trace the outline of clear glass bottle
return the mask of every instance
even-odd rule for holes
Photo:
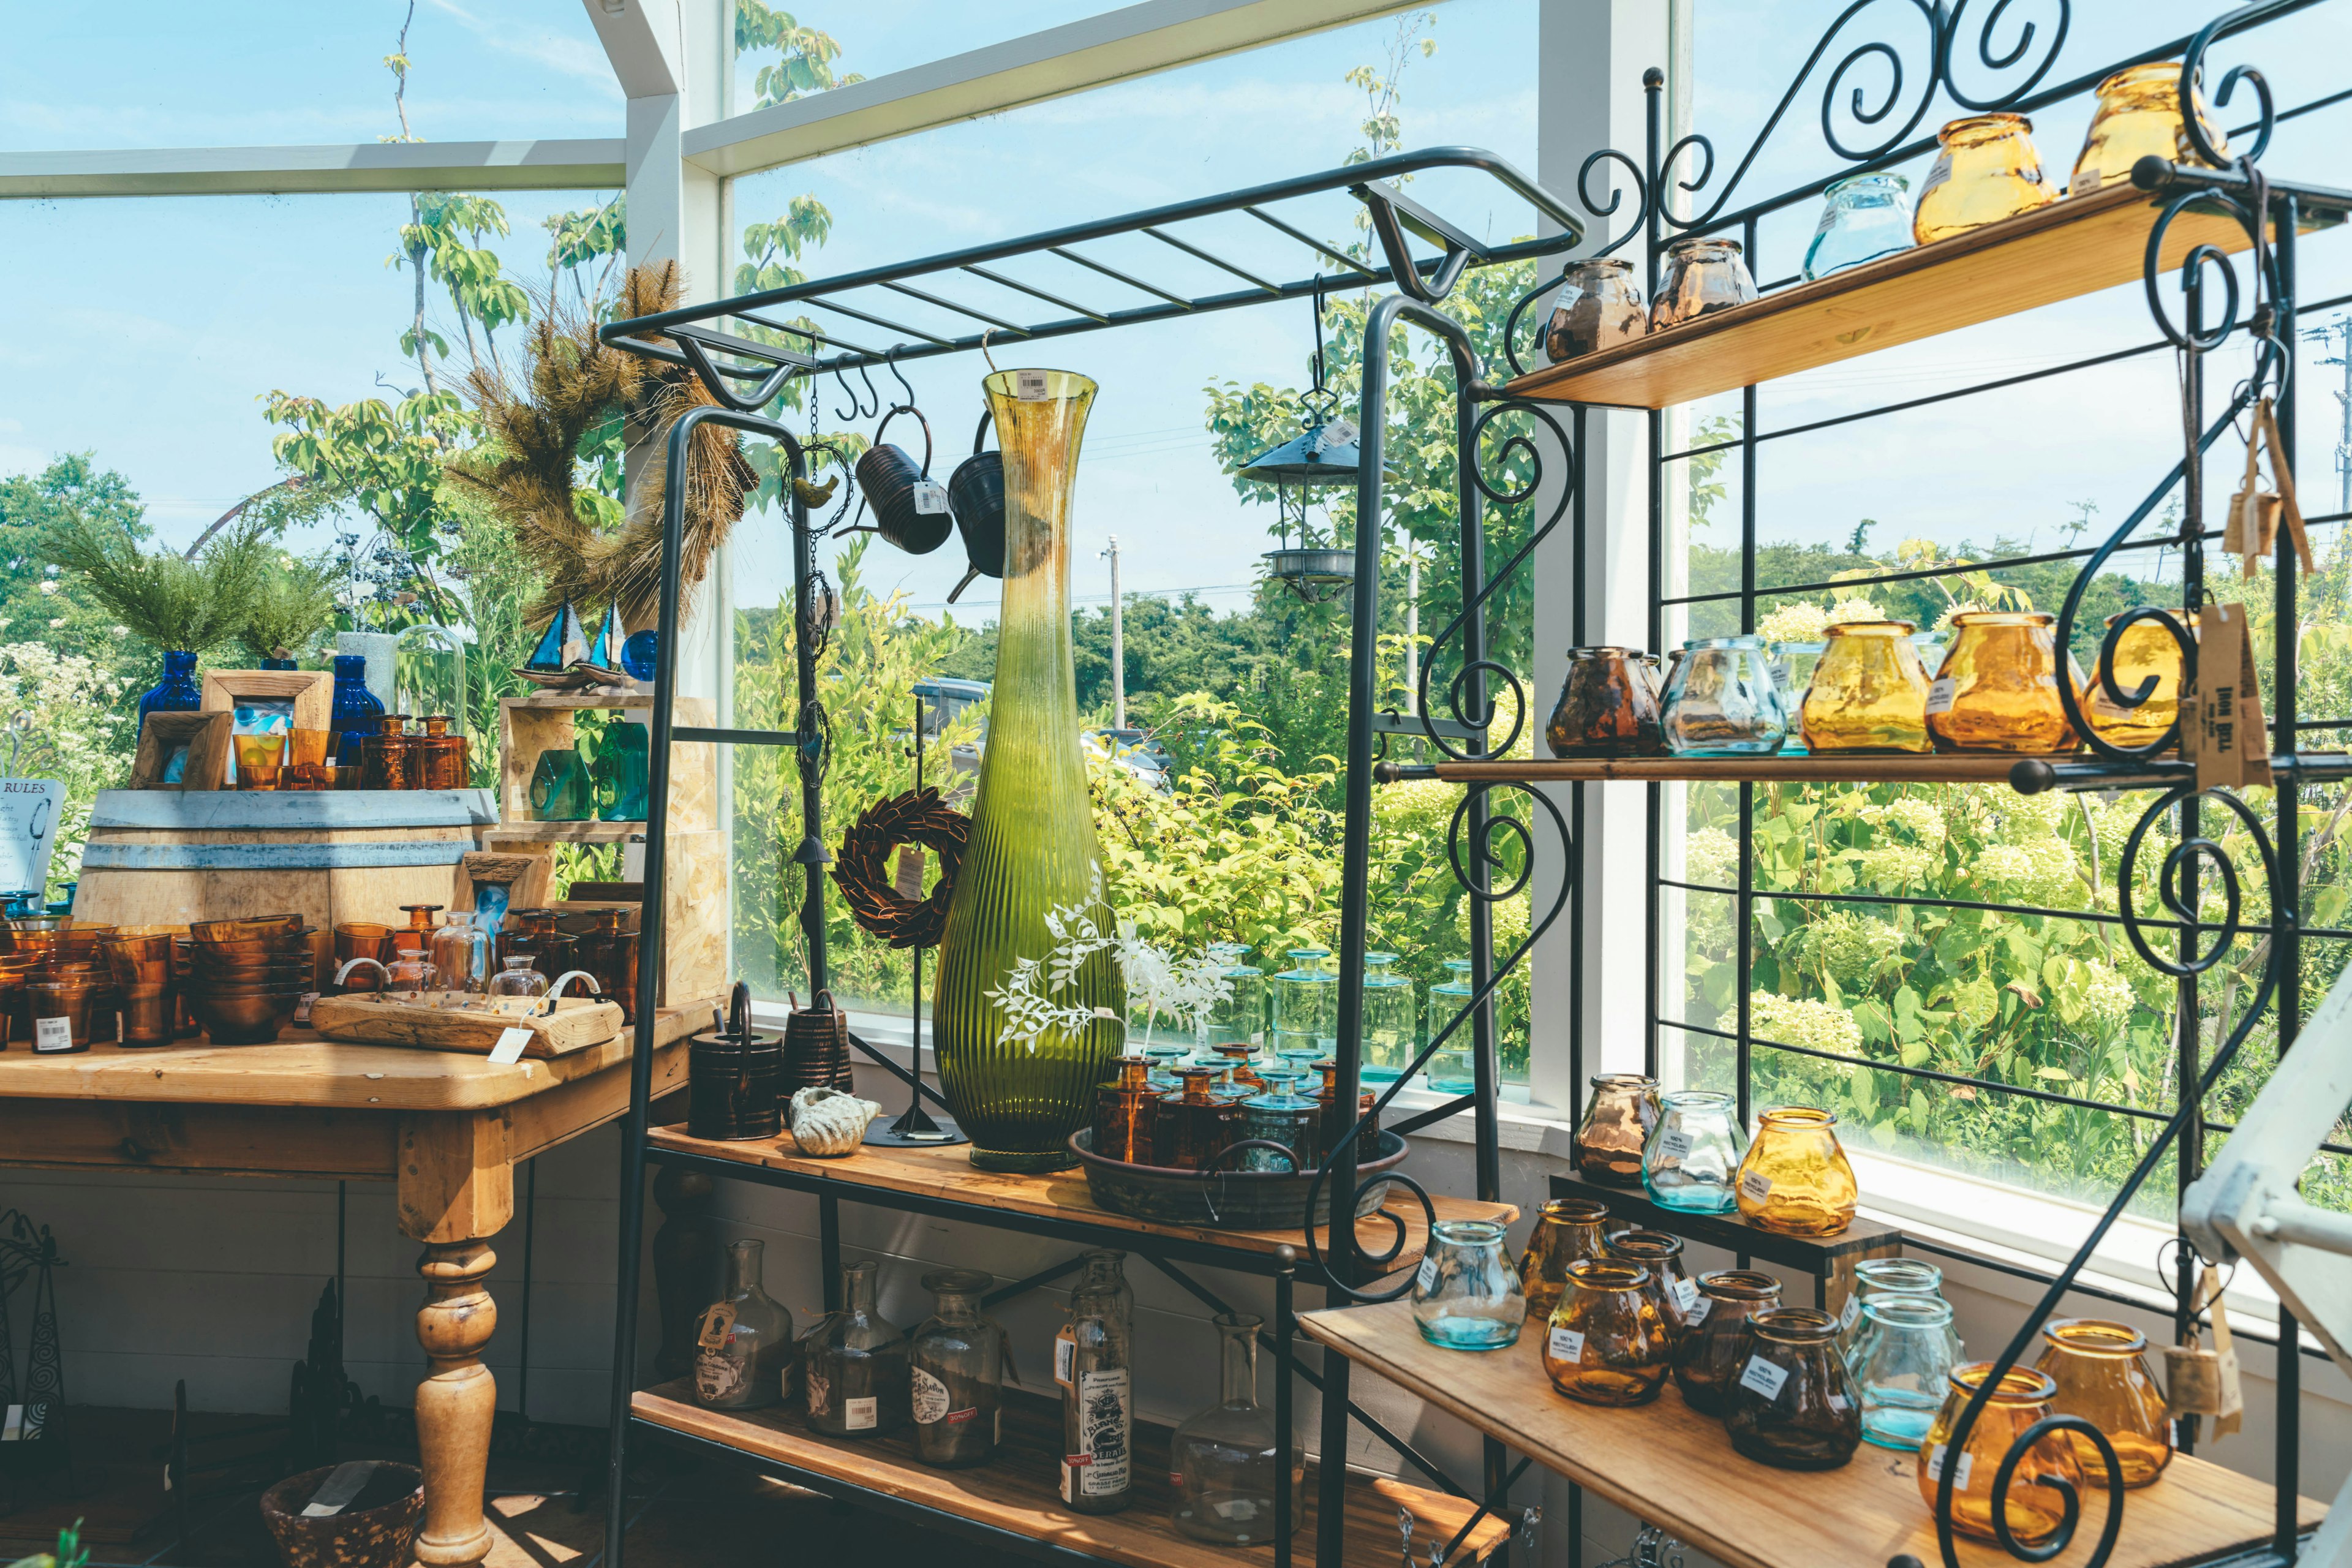
[[[1861,1443],[1860,1410],[1834,1344],[1835,1321],[1812,1309],[1783,1307],[1752,1314],[1748,1324],[1745,1359],[1736,1380],[1726,1389],[1723,1416],[1733,1448],[1742,1455],[1775,1468],[1801,1470],[1833,1469],[1849,1462]]]
[[[1544,1203],[1520,1263],[1521,1284],[1532,1316],[1549,1318],[1565,1289],[1568,1269],[1576,1261],[1605,1256],[1601,1227],[1610,1214],[1605,1205],[1596,1200],[1579,1198],[1554,1198]]]
[[[2034,754],[2071,752],[2081,743],[2063,704],[2057,682],[2066,678],[2080,697],[2083,681],[2070,654],[2062,660],[2055,643],[2056,617],[2042,612],[1970,612],[1951,618],[1956,635],[1931,687],[1927,710],[1927,727],[1938,752],[1988,752]]]
[[[1890,171],[1850,175],[1826,187],[1823,210],[1803,260],[1802,276],[1811,281],[1915,246],[1908,180]]]
[[[821,1319],[803,1343],[803,1381],[808,1423],[814,1431],[838,1436],[874,1436],[895,1431],[907,1422],[910,1404],[908,1347],[905,1334],[880,1316],[877,1305],[878,1264],[860,1259],[842,1267],[844,1308]]]
[[[1937,132],[1940,152],[1921,191],[1914,216],[1914,238],[1922,246],[2044,206],[2058,199],[2058,192],[2043,174],[2028,117],[2010,112],[1969,116],[1946,124]]]
[[[1860,1331],[1863,1308],[1873,1299],[1881,1295],[1909,1295],[1940,1298],[1942,1280],[1940,1267],[1921,1260],[1899,1258],[1862,1258],[1853,1266],[1853,1283],[1840,1311],[1840,1347],[1850,1359]],[[1937,1396],[1940,1400],[1940,1383],[1937,1384]],[[1957,1341],[1953,1355],[1958,1359]]]
[[[1918,1489],[1932,1514],[1948,1462],[1953,1473],[1952,1523],[1956,1533],[1994,1541],[1993,1485],[2008,1453],[2027,1430],[2050,1415],[2056,1384],[2045,1373],[2014,1366],[1993,1389],[1956,1458],[1950,1455],[1948,1440],[1965,1407],[1991,1372],[1993,1363],[1978,1361],[1957,1369],[1950,1374],[1948,1392],[1919,1452],[1916,1471]],[[2013,1541],[2028,1550],[2052,1542],[2065,1522],[2067,1489],[2079,1497],[2084,1479],[2069,1433],[2059,1430],[2039,1438],[2021,1458],[2005,1495],[2004,1517]],[[2040,1485],[2045,1478],[2063,1486]]]
[[[1662,719],[1665,747],[1673,754],[1696,757],[1769,755],[1780,751],[1788,737],[1790,717],[1775,677],[1775,667],[1760,637],[1749,635],[1692,639],[1685,643],[1664,692]]]
[[[1592,1075],[1585,1110],[1572,1138],[1572,1163],[1580,1176],[1601,1184],[1634,1188],[1641,1186],[1644,1148],[1659,1117],[1657,1080],[1643,1074],[1621,1072]]]
[[[1289,1525],[1295,1533],[1303,1516],[1297,1501],[1304,1477],[1303,1449],[1294,1439],[1286,1456],[1271,1412],[1255,1400],[1256,1336],[1263,1320],[1248,1313],[1223,1313],[1212,1320],[1220,1338],[1222,1394],[1218,1402],[1181,1424],[1171,1439],[1171,1521],[1181,1534],[1219,1546],[1245,1547],[1270,1542],[1275,1536],[1277,1489],[1287,1486],[1293,1500]]]
[[[693,1366],[696,1401],[708,1408],[757,1409],[781,1401],[794,1356],[794,1326],[791,1311],[763,1292],[763,1243],[745,1238],[729,1244],[722,1296],[701,1316]]]
[[[1846,1362],[1860,1401],[1863,1439],[1875,1446],[1903,1451],[1917,1450],[1931,1426],[1959,1352],[1950,1304],[1936,1295],[1882,1294],[1865,1301]]]
[[[1153,1114],[1160,1101],[1150,1086],[1150,1061],[1139,1052],[1123,1055],[1115,1061],[1119,1075],[1114,1081],[1097,1086],[1092,1133],[1092,1151],[1100,1157],[1129,1163],[1150,1163]]]
[[[2139,1331],[2122,1322],[2087,1319],[2051,1321],[2042,1331],[2047,1345],[2036,1366],[2053,1382],[2053,1413],[2084,1417],[2107,1437],[2116,1455],[2126,1490],[2153,1484],[2169,1463],[2175,1448],[2165,1397],[2144,1361],[2147,1341]],[[2108,1479],[2105,1464],[2088,1436],[2070,1433],[2081,1470],[2091,1486],[2105,1488]]]
[[[505,959],[501,970],[489,980],[486,993],[495,1002],[501,999],[530,999],[544,996],[550,986],[550,979],[533,967],[532,955],[521,954]]]
[[[1394,1081],[1409,1067],[1417,1052],[1418,1011],[1412,981],[1392,972],[1397,954],[1368,952],[1364,956],[1365,973],[1360,1001],[1361,1053],[1360,1072],[1363,1080],[1380,1085]]]
[[[1442,1220],[1433,1225],[1411,1296],[1412,1314],[1425,1341],[1444,1348],[1470,1351],[1499,1350],[1516,1343],[1528,1312],[1519,1276],[1507,1253],[1505,1226],[1481,1220]]]
[[[442,988],[462,998],[487,993],[491,975],[490,943],[488,932],[477,924],[468,911],[452,912],[444,925],[435,929],[428,952]]]
[[[2072,174],[2066,195],[2076,198],[2118,184],[2129,185],[2131,167],[2143,156],[2154,155],[2174,163],[2195,164],[2204,162],[2187,135],[2179,96],[2181,62],[2167,58],[2128,67],[2102,80],[2095,90],[2097,106]],[[2208,115],[2200,87],[2193,95],[2197,117],[2210,144],[2226,158],[2230,154],[2226,139]]]
[[[1759,292],[1743,258],[1739,241],[1711,237],[1689,237],[1669,243],[1650,315],[1650,330],[1658,331],[1757,300]]]
[[[1659,1116],[1643,1148],[1643,1187],[1660,1205],[1686,1213],[1722,1214],[1737,1208],[1736,1178],[1748,1142],[1738,1121],[1735,1097],[1724,1091],[1685,1089],[1664,1092],[1659,1098]]]
[[[1325,965],[1330,951],[1318,947],[1300,947],[1286,952],[1293,966],[1271,977],[1269,985],[1277,1054],[1286,1058],[1311,1050],[1310,1061],[1329,1053],[1336,1037],[1336,978]]]
[[[1541,1358],[1547,1374],[1559,1391],[1585,1404],[1622,1406],[1647,1404],[1660,1394],[1671,1369],[1672,1351],[1667,1331],[1658,1317],[1648,1269],[1629,1260],[1587,1258],[1577,1261],[1568,1271],[1567,1288],[1548,1320]]]
[[[1003,1331],[982,1310],[982,1298],[992,1283],[992,1275],[974,1269],[946,1269],[925,1273],[920,1283],[934,1296],[934,1314],[915,1330],[908,1341],[910,1405],[917,1453],[925,1462],[941,1468],[961,1468],[984,1463],[992,1457],[1001,1439]]]
[[[1624,257],[1574,260],[1567,263],[1542,342],[1548,362],[1557,363],[1642,338],[1650,330],[1639,287],[1633,279],[1633,262]]]
[[[1934,750],[1927,723],[1929,679],[1911,637],[1916,627],[1911,621],[1846,622],[1828,627],[1825,648],[1814,668],[1799,712],[1806,748],[1814,752],[1846,751],[1927,753]]]
[[[1226,961],[1221,975],[1231,988],[1227,996],[1214,1005],[1208,1022],[1208,1042],[1212,1047],[1227,1042],[1263,1043],[1265,1030],[1265,977],[1262,970],[1244,962],[1251,950],[1247,944],[1230,942],[1212,945],[1210,954]]]
[[[1762,1228],[1793,1236],[1816,1237],[1837,1235],[1851,1223],[1859,1203],[1856,1178],[1835,1135],[1835,1114],[1819,1108],[1789,1106],[1760,1112],[1758,1132],[1740,1166],[1738,1184],[1738,1209],[1743,1217]]]
[[[1641,1265],[1651,1277],[1645,1290],[1668,1337],[1669,1348],[1678,1347],[1695,1325],[1692,1315],[1700,1298],[1696,1282],[1686,1273],[1681,1259],[1685,1247],[1682,1238],[1663,1231],[1638,1229],[1621,1231],[1603,1238],[1605,1257]]]
[[[1102,1514],[1122,1510],[1131,1501],[1133,1480],[1133,1411],[1131,1376],[1132,1291],[1123,1276],[1124,1252],[1100,1248],[1084,1254],[1086,1270],[1070,1296],[1070,1320],[1056,1342],[1055,1374],[1062,1394],[1064,1441],[1059,1484],[1063,1502],[1077,1513]]]
[[[1781,1303],[1782,1286],[1777,1278],[1759,1271],[1736,1269],[1705,1273],[1697,1279],[1698,1298],[1686,1315],[1690,1329],[1674,1349],[1674,1376],[1685,1405],[1708,1416],[1721,1415],[1727,1391],[1739,1375],[1744,1363],[1750,1316],[1777,1309]]]

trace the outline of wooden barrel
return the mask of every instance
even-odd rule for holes
[[[193,921],[294,911],[322,929],[345,920],[405,924],[401,905],[460,905],[460,860],[478,847],[478,831],[498,819],[489,791],[182,792],[166,790],[100,792],[96,801],[73,911],[79,918],[121,924],[185,924]]]

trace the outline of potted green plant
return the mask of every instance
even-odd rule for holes
[[[331,554],[303,559],[281,556],[266,565],[258,576],[250,602],[235,634],[235,640],[256,668],[294,669],[296,656],[333,622],[341,567]]]

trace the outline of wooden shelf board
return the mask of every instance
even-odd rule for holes
[[[1939,1560],[1934,1524],[1916,1483],[1916,1455],[1864,1446],[1848,1466],[1824,1472],[1793,1472],[1764,1467],[1735,1453],[1719,1421],[1689,1411],[1672,1384],[1650,1405],[1627,1409],[1583,1405],[1554,1392],[1541,1367],[1537,1323],[1508,1350],[1482,1352],[1442,1351],[1421,1339],[1406,1303],[1303,1313],[1301,1331],[1539,1463],[1607,1498],[1729,1568],[1880,1568],[1903,1552],[1932,1564]],[[2180,1455],[2152,1487],[2128,1492],[2112,1568],[2175,1568],[2267,1542],[2273,1521],[2273,1489],[2211,1463]],[[2106,1494],[2091,1490],[2068,1562],[2080,1562],[2104,1523]],[[2014,1568],[1997,1544],[1959,1538],[1957,1551],[1965,1568]],[[2323,1505],[2305,1498],[2298,1511],[2307,1528],[2325,1514]]]
[[[1675,1210],[1652,1201],[1643,1189],[1606,1185],[1570,1173],[1555,1172],[1549,1176],[1549,1196],[1598,1199],[1609,1206],[1612,1223],[1628,1220],[1640,1228],[1661,1230],[1695,1242],[1756,1258],[1820,1278],[1836,1273],[1841,1261],[1873,1256],[1897,1255],[1905,1235],[1899,1228],[1858,1216],[1836,1236],[1815,1237],[1789,1236],[1761,1229],[1735,1212],[1710,1215]]]
[[[721,1142],[691,1138],[680,1125],[650,1129],[651,1147],[792,1173],[815,1182],[882,1193],[895,1193],[1172,1239],[1233,1251],[1270,1255],[1285,1245],[1299,1249],[1302,1267],[1307,1264],[1301,1232],[1296,1226],[1270,1230],[1211,1229],[1136,1218],[1104,1210],[1093,1202],[1082,1170],[1037,1174],[985,1172],[971,1166],[968,1147],[895,1148],[868,1145],[849,1155],[827,1159],[799,1155],[789,1132],[771,1141]],[[1418,1202],[1402,1190],[1392,1190],[1384,1212],[1404,1222],[1404,1250],[1391,1267],[1399,1269],[1415,1263],[1426,1241],[1426,1226]],[[1432,1195],[1439,1219],[1495,1219],[1507,1224],[1518,1216],[1515,1206]],[[1395,1236],[1395,1227],[1377,1215],[1359,1220],[1360,1241],[1368,1249],[1383,1252]]]
[[[1510,395],[1537,400],[1661,409],[2021,312],[2138,279],[2156,207],[2150,196],[2126,183],[1816,280],[1780,289],[1748,304],[1517,378],[1503,389]],[[2210,244],[2231,253],[2249,248],[2246,232],[2233,218],[2191,208],[2176,219],[2166,236],[2163,267],[2175,269],[2196,244]]]
[[[1750,758],[1692,758],[1667,756],[1579,759],[1510,759],[1487,762],[1440,762],[1431,766],[1434,776],[1444,781],[1473,783],[1608,781],[1687,782],[2007,784],[2011,769],[2027,756],[2009,753],[1933,754],[1807,752]],[[2043,757],[2053,763],[2079,760],[2081,752]]]
[[[1265,1548],[1218,1548],[1181,1536],[1171,1524],[1170,1427],[1139,1420],[1134,1426],[1135,1499],[1128,1509],[1111,1515],[1078,1515],[1063,1506],[1058,1491],[1062,1426],[1058,1400],[1008,1387],[1003,1399],[1003,1442],[990,1464],[958,1470],[924,1466],[905,1432],[871,1439],[836,1438],[810,1431],[797,1411],[782,1406],[750,1412],[713,1412],[695,1405],[684,1380],[633,1395],[632,1413],[646,1422],[904,1502],[926,1507],[1131,1568],[1233,1568],[1236,1563],[1272,1562]],[[1350,1475],[1346,1562],[1352,1568],[1388,1568],[1397,1560],[1399,1507],[1416,1514],[1415,1543],[1449,1540],[1471,1511],[1470,1505],[1433,1491]],[[1295,1562],[1313,1557],[1315,1468],[1310,1465],[1297,1501],[1301,1522],[1292,1541]],[[1469,1544],[1482,1560],[1506,1541],[1509,1526],[1491,1517],[1481,1521]],[[1198,1350],[1212,1353],[1204,1335]]]
[[[641,694],[583,693],[542,691],[528,695],[502,697],[500,708],[532,710],[649,709],[654,705],[651,692]]]
[[[509,821],[483,831],[483,844],[563,842],[609,843],[626,841],[631,837],[646,833],[648,826],[645,821]]]

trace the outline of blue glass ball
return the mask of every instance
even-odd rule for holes
[[[632,635],[625,640],[620,656],[623,670],[633,679],[649,681],[655,678],[657,667],[658,633],[651,628]]]

